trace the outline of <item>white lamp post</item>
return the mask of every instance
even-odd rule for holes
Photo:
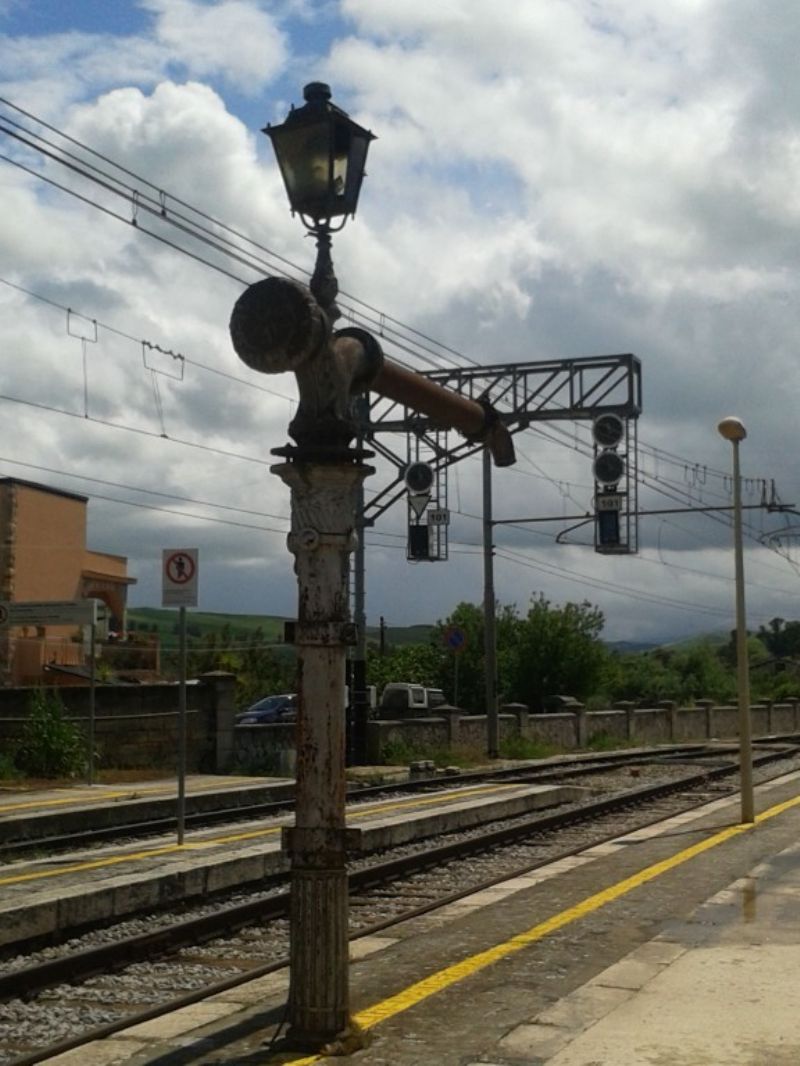
[[[740,749],[741,817],[742,823],[751,823],[755,821],[754,804],[748,656],[745,610],[741,491],[739,456],[739,443],[746,438],[747,432],[740,419],[730,416],[720,421],[717,428],[721,436],[732,443],[733,451],[734,535],[736,605],[737,688],[738,698]]]

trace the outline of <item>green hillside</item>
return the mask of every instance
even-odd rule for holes
[[[220,633],[226,626],[230,627],[232,638],[246,640],[260,627],[267,642],[282,642],[284,619],[270,616],[228,614],[188,610],[187,615],[187,632],[192,636],[199,639],[211,633]],[[127,625],[130,632],[147,632],[158,635],[163,642],[174,640],[178,625],[178,610],[144,607],[127,609]]]
[[[247,640],[260,627],[267,642],[282,643],[285,616],[259,615],[206,612],[191,610],[187,611],[187,631],[192,638],[201,639],[211,633],[219,633],[228,626],[233,640]],[[178,610],[147,607],[134,607],[127,610],[127,622],[130,633],[156,633],[164,644],[174,641],[178,623]],[[393,646],[427,642],[432,627],[426,623],[407,627],[386,627],[386,640],[388,645]],[[367,641],[378,643],[379,639],[379,628],[370,626],[367,630]]]

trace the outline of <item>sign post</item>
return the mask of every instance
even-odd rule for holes
[[[186,677],[187,667],[186,644],[186,606],[197,607],[198,571],[198,549],[165,549],[162,553],[162,607],[179,606],[179,688],[178,711],[178,784],[177,807],[177,843],[183,845],[185,832],[185,791],[187,735],[186,710]]]
[[[96,711],[96,612],[93,611],[90,626],[90,689],[89,712],[87,781],[89,786],[94,785],[95,757],[95,733]]]
[[[454,705],[458,706],[458,683],[459,671],[458,673],[460,652],[463,651],[466,645],[466,634],[463,628],[457,625],[450,625],[445,629],[443,638],[445,645],[454,653]]]

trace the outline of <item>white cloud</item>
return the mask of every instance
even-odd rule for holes
[[[167,191],[168,216],[181,197],[294,261],[312,264],[313,248],[289,213],[280,178],[253,120],[238,110],[247,91],[263,95],[263,115],[280,115],[310,77],[330,80],[336,101],[376,132],[358,216],[335,240],[334,257],[342,288],[483,364],[634,350],[643,358],[645,408],[640,441],[691,459],[687,464],[643,449],[642,507],[728,502],[728,451],[714,429],[720,416],[738,412],[751,430],[743,456],[746,472],[775,478],[786,499],[800,490],[789,444],[797,407],[796,338],[800,131],[796,63],[751,2],[732,8],[721,0],[520,2],[342,0],[340,24],[327,4],[324,36],[306,3],[147,1],[148,22],[136,36],[84,32],[0,40],[3,93]],[[81,341],[67,334],[64,313],[0,286],[6,395],[64,408],[75,418],[5,401],[7,458],[240,508],[227,512],[173,500],[161,504],[266,527],[285,528],[289,498],[268,468],[270,448],[284,443],[295,389],[291,376],[265,380],[238,363],[227,336],[227,318],[241,286],[145,235],[146,227],[251,280],[256,274],[140,210],[137,230],[6,165],[0,169],[5,210],[0,220],[0,274],[122,330],[133,340],[104,331],[87,350],[88,411],[127,430],[86,420]],[[579,546],[553,548],[554,526],[498,532],[498,543],[522,558],[497,557],[498,598],[523,606],[534,589],[556,600],[590,598],[605,607],[612,637],[730,626],[729,529],[706,518],[642,523],[642,559],[604,559]],[[193,537],[204,559],[204,606],[292,613],[295,589],[282,535],[145,512],[95,500],[90,507],[93,547],[131,555],[140,584],[135,596],[155,603],[159,548]],[[370,536],[368,608],[397,622],[443,617],[459,598],[480,599],[480,500],[479,465],[468,461],[451,471],[452,561],[407,572],[402,539],[404,509],[393,508]],[[592,505],[586,430],[570,427],[553,442],[532,430],[518,436],[519,469],[496,477],[496,515],[582,513]],[[747,561],[753,619],[792,612],[771,585],[791,589],[785,564],[752,544]],[[188,356],[183,381],[152,375],[142,360],[142,338]],[[50,164],[46,172],[130,219],[134,206]],[[625,599],[564,571],[679,600],[686,608]],[[385,330],[387,354],[422,366]],[[1,471],[47,481],[56,476],[3,464]],[[378,491],[389,476],[381,463],[367,493]],[[235,458],[175,443],[176,439],[240,455]],[[674,569],[677,563],[707,572],[708,580]],[[91,491],[91,484],[64,478],[65,488]],[[781,3],[789,41],[793,7]],[[694,611],[699,603],[723,612],[715,617]],[[701,485],[694,464],[714,469]],[[389,550],[383,532],[401,534]]]
[[[218,3],[208,4],[191,0],[140,0],[141,5],[156,15],[156,38],[168,51],[170,62],[183,64],[191,77],[215,76],[223,78],[242,92],[253,94],[260,92],[266,82],[274,78],[285,66],[287,58],[285,36],[268,13],[251,0],[222,0]]]

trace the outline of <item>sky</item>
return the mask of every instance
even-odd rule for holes
[[[314,245],[290,211],[264,126],[282,121],[308,81],[327,81],[338,105],[375,134],[357,215],[335,239],[333,253],[349,319],[380,334],[386,356],[418,371],[632,352],[641,360],[644,403],[638,426],[639,509],[730,507],[731,447],[715,430],[724,415],[740,416],[749,433],[742,445],[748,625],[800,617],[800,519],[758,507],[775,489],[784,504],[800,503],[795,434],[800,396],[796,362],[800,240],[800,78],[796,61],[800,8],[793,0],[636,0],[402,0],[0,0],[0,349],[3,367],[1,473],[89,496],[89,548],[125,555],[135,578],[129,604],[160,606],[162,548],[198,547],[200,610],[294,615],[297,594],[287,547],[289,491],[271,471],[271,449],[285,444],[297,394],[292,375],[260,376],[237,358],[227,332],[232,306],[245,287],[266,274],[286,272],[302,281],[313,268]],[[495,528],[496,599],[524,611],[533,595],[558,603],[587,600],[604,610],[606,639],[662,642],[734,626],[732,531],[728,511],[641,516],[637,554],[608,557],[594,552],[590,525],[568,530],[594,506],[590,425],[558,421],[518,433],[516,466],[493,474],[494,515],[552,520]],[[452,466],[448,481],[448,559],[431,564],[406,561],[404,502],[379,517],[367,536],[367,622],[403,625],[445,619],[457,603],[482,601],[481,462],[477,455]],[[382,459],[366,487],[369,502],[397,473]],[[404,458],[406,438],[388,434],[385,443]]]

